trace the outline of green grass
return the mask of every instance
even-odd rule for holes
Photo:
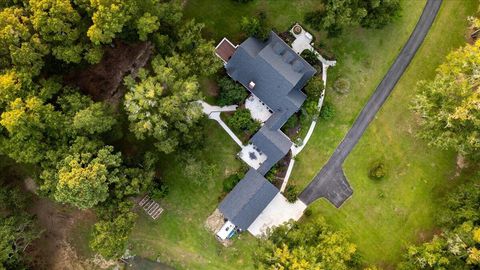
[[[167,181],[170,191],[168,195],[161,203],[165,210],[159,220],[154,221],[142,214],[132,236],[133,249],[134,253],[153,259],[160,258],[164,262],[177,268],[186,269],[226,269],[230,267],[234,269],[252,269],[252,262],[251,257],[255,242],[254,238],[248,234],[243,234],[236,239],[233,247],[226,248],[219,244],[212,234],[204,228],[205,219],[215,210],[219,202],[219,198],[222,194],[222,180],[240,168],[241,164],[235,157],[235,153],[239,151],[238,147],[214,121],[209,121],[205,129],[209,130],[204,149],[197,157],[209,164],[214,164],[217,169],[214,177],[217,181],[196,184],[189,181],[182,173],[183,168],[181,164],[177,164],[171,156],[163,159],[161,170],[163,179]]]
[[[206,35],[216,41],[221,40],[224,36],[235,42],[241,42],[243,38],[240,28],[240,22],[243,17],[255,16],[258,12],[263,11],[267,13],[267,23],[277,30],[282,32],[287,30],[296,22],[303,20],[303,15],[305,11],[314,10],[320,6],[319,1],[313,0],[303,0],[299,1],[283,0],[256,0],[246,3],[240,3],[230,0],[189,0],[185,8],[185,18],[194,18],[199,22],[206,24]]]
[[[351,232],[353,239],[366,262],[384,265],[391,265],[399,261],[406,243],[424,240],[430,236],[435,227],[434,220],[442,195],[461,180],[454,179],[455,169],[455,154],[427,147],[424,142],[416,138],[417,120],[409,108],[414,95],[416,83],[420,80],[433,78],[436,67],[444,60],[447,53],[465,43],[464,36],[467,24],[466,17],[473,14],[479,4],[475,1],[445,1],[438,17],[424,43],[392,94],[345,163],[344,169],[354,191],[353,197],[340,209],[336,209],[323,199],[312,206],[315,213],[325,216],[329,222],[337,227]],[[337,107],[337,117],[327,122],[321,122],[303,153],[299,156],[299,160],[292,176],[293,181],[304,187],[327,160],[344,135],[386,71],[411,30],[412,23],[402,31],[396,30],[398,26],[393,25],[382,31],[377,32],[363,31],[354,36],[356,41],[348,42],[346,36],[344,46],[336,46],[340,51],[339,66],[333,69],[334,75],[348,78],[353,85],[350,94],[342,96],[330,91],[327,98]],[[378,160],[384,161],[388,168],[388,176],[381,181],[374,181],[368,178],[368,171],[373,163]],[[416,1],[407,1],[412,7],[405,16],[418,17],[420,3]]]

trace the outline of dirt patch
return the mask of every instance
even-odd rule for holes
[[[211,97],[218,97],[220,92],[220,89],[216,81],[212,79],[205,79],[202,81],[202,85],[204,89],[206,95],[210,96]]]
[[[456,168],[455,177],[461,176],[460,175],[462,170],[468,167],[468,162],[464,156],[460,154],[458,154],[456,160]]]
[[[281,159],[271,170],[267,175],[267,179],[269,179],[273,185],[280,189],[282,185],[287,172],[288,168],[291,158],[291,151],[289,151],[286,156]]]
[[[424,243],[428,241],[431,241],[435,235],[440,235],[442,232],[443,231],[439,228],[434,228],[436,229],[426,230],[422,230],[417,232],[415,242],[419,244]]]
[[[35,241],[32,245],[30,257],[34,258],[35,269],[50,269],[54,270],[75,269],[95,269],[94,264],[81,258],[80,259],[75,250],[68,241],[69,236],[77,221],[82,220],[95,220],[95,216],[92,211],[82,211],[57,204],[48,199],[42,198],[35,196],[29,212],[35,215],[41,228],[44,230],[40,238]]]
[[[113,104],[117,104],[124,93],[124,87],[120,87],[124,76],[129,73],[136,73],[138,69],[146,65],[153,51],[153,45],[148,42],[144,42],[132,44],[127,44],[120,41],[115,41],[113,46],[105,49],[104,55],[100,63],[90,66],[86,69],[73,71],[64,77],[65,83],[79,87],[83,92],[89,95],[96,101],[107,101]]]
[[[219,210],[218,207],[207,219],[205,222],[205,228],[212,233],[215,234],[221,229],[225,222],[225,219],[223,215]],[[217,237],[217,240],[225,246],[230,246],[232,243],[232,241],[227,239],[228,240],[220,241]]]

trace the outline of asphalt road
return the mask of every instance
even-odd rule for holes
[[[393,64],[357,118],[355,122],[343,140],[338,146],[326,164],[299,196],[299,199],[307,205],[322,197],[328,200],[338,208],[352,195],[353,191],[346,178],[343,171],[342,166],[346,158],[358,142],[368,126],[388,97],[413,58],[426,36],[441,6],[442,0],[428,0],[428,1],[414,30]]]

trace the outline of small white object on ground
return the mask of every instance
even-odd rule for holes
[[[217,233],[216,235],[223,241],[224,240],[231,237],[234,233],[235,225],[229,221],[227,221]]]

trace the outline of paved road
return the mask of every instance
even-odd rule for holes
[[[388,72],[381,82],[368,102],[362,110],[349,132],[334,152],[327,163],[302,192],[298,198],[307,205],[322,197],[327,199],[338,208],[351,196],[353,192],[343,172],[342,166],[346,158],[355,146],[374,117],[386,100],[411,61],[427,34],[441,6],[442,0],[428,0],[428,1],[416,26],[410,37]]]

